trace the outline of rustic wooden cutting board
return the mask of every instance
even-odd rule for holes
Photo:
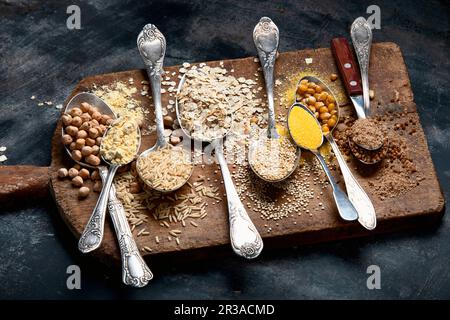
[[[371,176],[362,170],[355,171],[356,163],[350,163],[352,170],[373,201],[378,219],[378,227],[373,231],[367,231],[356,222],[345,222],[340,220],[332,199],[331,188],[324,189],[320,199],[314,198],[309,205],[315,214],[289,217],[276,221],[264,221],[259,214],[248,208],[248,213],[261,234],[266,248],[273,246],[292,246],[304,243],[319,242],[360,236],[401,229],[439,220],[444,211],[444,200],[429,152],[423,131],[419,124],[415,134],[405,136],[412,151],[412,158],[424,178],[417,187],[397,198],[382,200],[371,191],[369,184]],[[178,257],[232,251],[229,243],[228,220],[226,200],[217,204],[208,206],[208,216],[199,222],[200,227],[196,228],[188,224],[183,230],[182,240],[180,244],[167,240],[167,229],[162,227],[150,216],[147,228],[151,236],[135,238],[139,247],[151,247],[153,252],[143,252],[144,256],[155,258],[173,257],[176,252]],[[388,108],[396,109],[407,108],[405,119],[419,120],[412,93],[407,70],[399,47],[393,43],[376,43],[372,48],[370,75],[370,84],[377,94],[371,104],[376,113],[383,114]],[[64,152],[60,139],[61,123],[59,122],[56,129],[52,144],[52,161],[49,172],[52,192],[62,218],[78,240],[97,200],[97,194],[92,194],[84,201],[77,201],[77,189],[73,188],[67,180],[63,181],[57,178],[57,170],[61,167],[70,167],[72,163]],[[312,73],[327,81],[331,73],[338,73],[331,51],[327,48],[281,53],[276,63],[276,78],[282,82],[275,89],[275,95],[281,92],[287,100],[292,100],[296,82],[304,73]],[[107,85],[117,81],[127,82],[129,78],[133,78],[135,86],[139,87],[140,82],[147,79],[144,70],[134,70],[89,77],[81,81],[70,95],[91,90],[93,85]],[[106,261],[119,261],[119,251],[115,238],[111,222],[107,218],[103,243],[93,254]],[[234,69],[234,76],[252,79],[260,64],[254,62],[254,57],[222,61],[227,70]],[[352,109],[339,80],[330,84],[337,94],[343,114],[352,113]],[[218,169],[216,165],[207,165],[203,170],[199,165],[195,169],[193,177],[200,174],[220,179],[221,175],[213,172]],[[139,89],[134,98],[151,111],[146,116],[148,121],[153,122],[153,107],[147,98],[140,96]],[[155,136],[143,136],[141,151],[153,145]],[[277,113],[285,115],[287,109],[276,103]],[[224,193],[223,186],[212,178],[210,182],[220,188],[220,194]],[[169,73],[178,72],[178,66],[164,68]],[[162,95],[163,105],[168,103],[169,97],[167,92]],[[324,203],[326,210],[317,210],[319,201]],[[159,245],[155,244],[155,235],[163,239]],[[307,65],[304,58],[312,58],[314,63]],[[340,174],[335,170],[335,177],[343,184]],[[219,66],[219,61],[206,63],[211,66]],[[0,181],[8,176],[0,171]],[[38,176],[29,178],[32,183],[36,183]],[[259,86],[264,86],[261,75]],[[396,104],[391,102],[396,96]],[[305,152],[307,161],[311,161]]]

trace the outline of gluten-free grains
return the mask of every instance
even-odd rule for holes
[[[172,191],[179,188],[186,183],[190,176],[193,169],[193,164],[191,160],[191,154],[182,147],[175,147],[169,144],[141,157],[139,157],[137,163],[137,169],[145,183],[155,189],[163,191]]]
[[[288,176],[294,169],[296,165],[297,155],[297,147],[292,144],[288,137],[280,136],[279,139],[273,139],[269,138],[264,134],[252,147],[256,149],[249,153],[249,161],[251,166],[256,173],[263,178],[270,181],[278,181]]]

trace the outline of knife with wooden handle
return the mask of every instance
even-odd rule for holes
[[[331,42],[332,51],[342,78],[346,91],[354,105],[359,118],[365,118],[363,95],[361,79],[359,69],[350,49],[348,41],[344,38],[334,38]],[[358,212],[358,220],[362,226],[369,230],[375,229],[377,221],[375,210],[373,205],[369,197],[354,177],[349,169],[345,166],[345,160],[341,157],[337,157],[338,161],[344,164],[340,166],[342,171],[347,190],[348,196],[350,200]]]
[[[361,78],[358,64],[354,58],[347,39],[342,37],[332,39],[331,44],[331,49],[341,75],[344,86],[354,106],[359,119],[365,119],[366,117],[364,106],[363,91]]]

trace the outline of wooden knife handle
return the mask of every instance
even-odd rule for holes
[[[362,95],[362,87],[360,71],[357,62],[354,58],[348,42],[346,38],[333,38],[331,42],[331,47],[335,60],[337,64],[345,86],[348,95]]]
[[[15,201],[43,197],[47,195],[49,190],[49,167],[43,167],[29,166],[23,165],[25,166],[0,166],[0,203],[13,205]]]

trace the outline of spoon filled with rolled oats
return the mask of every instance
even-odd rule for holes
[[[212,74],[214,70],[208,66],[200,69],[189,70],[180,81],[177,92],[177,98],[175,104],[178,121],[182,130],[190,139],[210,144],[214,147],[215,156],[220,166],[226,193],[229,216],[230,237],[232,248],[237,255],[250,259],[256,258],[261,252],[263,248],[263,243],[260,235],[247,213],[245,208],[239,197],[233,182],[223,151],[223,141],[232,128],[233,120],[233,115],[227,99],[227,89],[224,84],[216,79]]]
[[[147,24],[138,36],[137,45],[142,58],[145,64],[151,85],[153,98],[155,109],[155,114],[157,141],[155,145],[141,153],[138,158],[136,164],[137,172],[140,178],[148,187],[161,192],[171,192],[176,190],[183,186],[190,178],[194,167],[191,157],[191,152],[182,146],[173,146],[169,144],[164,136],[164,128],[161,101],[161,80],[163,72],[163,64],[166,47],[166,43],[164,35],[152,24]]]
[[[277,27],[269,17],[262,17],[259,22],[255,27],[253,33],[253,39],[258,52],[259,59],[262,66],[265,80],[268,103],[268,123],[267,132],[257,136],[258,138],[250,144],[248,155],[249,164],[254,173],[262,179],[268,182],[278,182],[283,180],[290,176],[295,170],[298,165],[301,151],[290,140],[288,135],[281,134],[277,131],[277,127],[275,119],[275,113],[273,93],[274,83],[274,68],[279,42],[279,31]]]

